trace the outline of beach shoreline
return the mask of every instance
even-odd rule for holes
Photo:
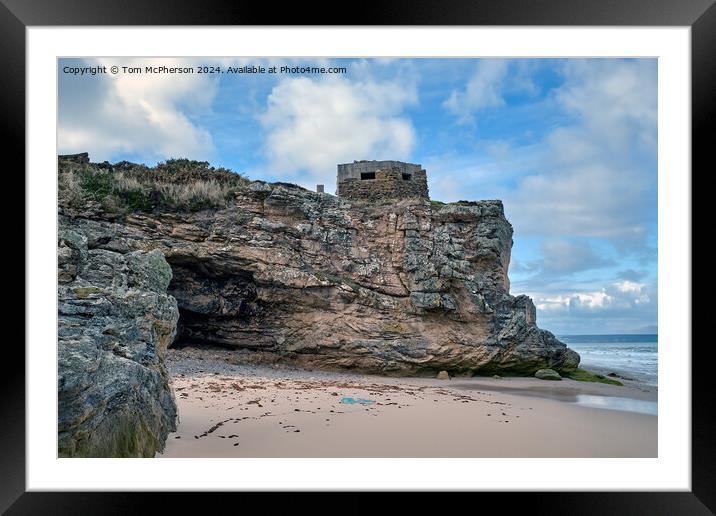
[[[657,388],[628,380],[621,386],[568,380],[550,381],[520,377],[458,377],[448,380],[408,377],[388,377],[341,372],[311,371],[278,365],[257,365],[237,362],[231,350],[204,348],[167,349],[166,362],[178,407],[177,431],[169,435],[162,458],[177,457],[657,457]]]

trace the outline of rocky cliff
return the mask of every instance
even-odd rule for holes
[[[549,332],[536,327],[535,309],[529,297],[510,295],[508,273],[513,229],[505,217],[501,201],[483,201],[445,205],[418,198],[380,202],[352,200],[312,192],[293,185],[244,180],[194,162],[178,163],[173,177],[169,166],[150,169],[129,164],[95,165],[69,158],[60,162],[60,228],[86,240],[90,264],[101,259],[102,283],[80,263],[72,284],[82,280],[112,292],[125,284],[131,289],[135,256],[168,263],[171,269],[165,276],[169,296],[163,295],[163,282],[139,283],[156,302],[132,307],[135,327],[159,319],[163,331],[152,339],[129,324],[113,331],[127,344],[155,350],[147,365],[133,355],[126,359],[156,373],[156,386],[162,382],[161,349],[173,339],[171,304],[175,298],[179,315],[174,343],[214,344],[234,348],[239,359],[266,362],[279,361],[309,368],[344,369],[394,375],[432,375],[443,369],[455,374],[531,374],[542,367],[568,371],[577,367],[580,358]],[[101,354],[122,355],[105,349],[116,336],[107,337],[101,324],[76,328],[71,338]],[[156,392],[155,404],[167,397]],[[115,274],[127,270],[127,280]],[[60,284],[60,296],[70,288]],[[61,311],[60,322],[70,315]],[[109,253],[117,262],[107,263]]]
[[[113,457],[152,456],[163,447],[167,433],[175,429],[176,409],[162,358],[164,350],[173,341],[179,316],[176,300],[165,293],[171,277],[171,270],[160,251],[129,251],[125,248],[110,246],[99,247],[82,233],[67,229],[61,224],[58,236],[58,456]]]

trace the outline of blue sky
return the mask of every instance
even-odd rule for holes
[[[128,160],[152,164],[174,156],[205,160],[257,179],[289,181],[311,188],[322,182],[329,193],[335,190],[336,164],[361,159],[396,159],[421,163],[428,173],[431,198],[444,201],[502,199],[515,236],[510,273],[513,294],[530,294],[538,308],[538,324],[558,334],[655,332],[657,321],[657,63],[655,59],[273,59],[224,58],[150,59],[107,58],[59,60],[58,149],[60,153],[89,152],[92,161]],[[338,66],[347,68],[346,74],[138,74],[74,75],[62,72],[65,66],[144,66],[148,64],[174,66],[273,66]]]

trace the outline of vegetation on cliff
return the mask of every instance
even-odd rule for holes
[[[127,162],[94,164],[80,162],[76,160],[60,158],[59,177],[59,202],[71,208],[82,209],[93,203],[98,203],[103,211],[110,214],[121,214],[134,212],[177,211],[195,212],[204,209],[225,207],[238,187],[248,182],[244,177],[227,169],[210,167],[207,162],[184,159],[169,159],[153,168]]]

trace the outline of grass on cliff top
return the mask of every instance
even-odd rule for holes
[[[562,376],[576,381],[601,383],[622,386],[624,384],[617,380],[579,368],[569,372],[563,372]]]
[[[59,200],[74,208],[84,208],[90,200],[99,202],[104,210],[111,213],[166,211],[198,211],[204,209],[225,207],[238,188],[249,182],[244,177],[227,169],[210,167],[208,163],[184,159],[170,159],[152,168],[123,161],[114,165],[104,164],[83,164],[60,159],[59,174]]]
[[[467,201],[463,200],[450,202],[445,202],[431,199],[430,201],[431,205],[436,206],[444,206],[448,205],[453,206],[474,206],[479,203],[476,201]]]

